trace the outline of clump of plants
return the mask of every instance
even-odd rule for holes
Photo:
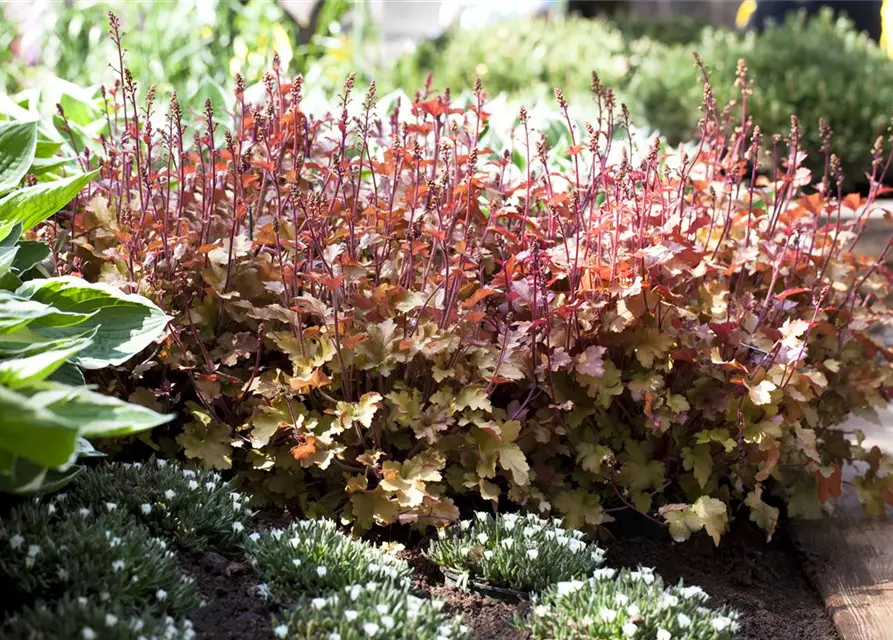
[[[529,631],[533,638],[565,639],[588,638],[602,640],[641,638],[660,640],[731,640],[738,628],[737,613],[723,608],[711,610],[705,606],[709,596],[698,587],[678,585],[666,588],[661,579],[649,568],[634,570],[599,569],[588,579],[559,582],[535,601],[531,614],[518,625]]]
[[[83,506],[112,503],[146,526],[156,535],[170,540],[182,549],[201,550],[232,551],[241,544],[245,523],[254,514],[248,506],[248,496],[235,491],[231,482],[223,480],[218,472],[201,469],[189,469],[174,461],[152,459],[145,463],[111,463],[95,466],[83,472],[69,492],[69,500]]]
[[[317,595],[339,590],[346,586],[372,580],[396,584],[404,584],[412,573],[408,564],[385,550],[352,538],[339,531],[332,520],[303,520],[294,522],[285,529],[274,529],[249,534],[245,543],[246,555],[272,593],[281,599],[288,600],[306,594]]]
[[[115,503],[97,503],[89,507],[70,505],[65,494],[58,494],[54,499],[41,502],[36,501],[16,506],[0,523],[0,572],[6,584],[14,585],[13,593],[23,600],[10,602],[9,611],[33,602],[44,603],[51,611],[57,602],[61,608],[71,607],[81,597],[98,604],[83,610],[83,616],[92,617],[108,603],[127,610],[138,610],[157,616],[183,616],[199,606],[198,595],[192,580],[181,573],[172,552],[163,539],[152,537],[148,530],[128,518],[123,506]],[[19,624],[41,624],[52,617],[35,608],[30,614],[24,614]]]
[[[533,515],[503,514],[495,517],[479,511],[474,520],[462,520],[451,528],[440,531],[439,539],[432,542],[426,556],[441,568],[458,573],[467,580],[480,581],[488,585],[524,592],[539,591],[558,582],[588,576],[602,563],[604,552],[593,544],[585,542],[580,531],[564,528],[559,521],[548,521]]]
[[[890,323],[888,245],[875,261],[851,253],[875,204],[890,158],[884,139],[874,149],[869,197],[845,196],[840,162],[828,152],[827,171],[814,181],[799,164],[805,151],[799,122],[778,141],[752,124],[744,99],[723,113],[708,91],[700,140],[693,152],[665,154],[656,140],[632,163],[626,114],[595,77],[591,119],[580,128],[567,117],[568,101],[559,90],[555,101],[573,144],[555,152],[521,109],[511,149],[480,146],[489,118],[484,88],[477,82],[468,100],[432,94],[389,111],[378,109],[374,84],[358,100],[350,77],[331,112],[313,112],[302,105],[303,78],[285,78],[274,64],[257,104],[238,89],[232,126],[217,121],[213,104],[192,121],[172,95],[163,125],[157,125],[161,96],[149,89],[143,102],[123,67],[121,90],[108,98],[104,148],[93,157],[102,177],[70,218],[60,263],[90,279],[148,296],[173,319],[167,341],[137,370],[117,368],[104,389],[184,417],[177,425],[152,435],[160,449],[214,469],[230,469],[262,499],[292,503],[310,516],[335,515],[361,530],[391,522],[445,525],[460,519],[456,500],[464,494],[553,514],[572,528],[601,526],[619,508],[670,526],[678,540],[704,529],[718,541],[732,513],[746,514],[772,535],[783,503],[791,514],[813,516],[841,489],[841,465],[863,459],[866,469],[855,481],[867,510],[878,513],[893,495],[889,459],[876,450],[866,451],[837,427],[854,409],[869,415],[889,401],[893,380],[890,352],[869,331]],[[750,160],[767,153],[774,163],[767,179],[758,177]]]
[[[100,601],[94,598],[66,596],[51,605],[40,603],[26,608],[11,617],[2,629],[9,638],[50,638],[62,640],[131,640],[138,637],[147,640],[193,640],[196,636],[191,623],[188,619],[178,621],[169,616],[158,617],[147,614],[134,615],[131,610],[109,601]]]
[[[273,631],[278,638],[292,638],[315,637],[345,640],[357,640],[365,638],[384,638],[402,640],[439,640],[443,638],[470,638],[470,630],[462,624],[460,617],[450,617],[442,612],[442,601],[421,599],[404,590],[373,582],[349,585],[325,597],[301,600]]]

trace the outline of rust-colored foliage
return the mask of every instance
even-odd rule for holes
[[[335,513],[363,528],[390,522],[442,523],[458,518],[455,496],[467,492],[562,516],[576,526],[601,524],[615,507],[664,518],[680,540],[703,527],[718,540],[733,502],[742,501],[770,535],[779,514],[768,495],[783,497],[795,514],[817,513],[843,460],[867,456],[832,427],[853,410],[885,406],[893,381],[890,352],[868,332],[889,322],[887,255],[872,260],[850,252],[878,195],[841,197],[835,158],[816,189],[802,168],[796,121],[787,141],[763,140],[746,118],[746,102],[720,116],[708,93],[697,155],[663,154],[656,142],[634,163],[626,151],[625,116],[596,80],[591,124],[578,128],[557,91],[558,114],[571,131],[569,149],[551,149],[521,111],[514,152],[480,145],[488,120],[486,96],[479,83],[467,104],[426,88],[412,104],[380,117],[372,86],[358,105],[350,78],[332,114],[302,110],[302,80],[267,74],[263,102],[249,105],[240,86],[231,126],[221,127],[211,108],[187,125],[174,97],[164,127],[149,126],[154,104],[138,105],[128,84],[109,98],[110,130],[92,200],[73,217],[73,250],[86,276],[146,294],[176,318],[170,337],[137,375],[123,376],[117,390],[182,413],[175,439],[185,455],[215,468],[230,468],[269,498],[297,503],[309,514]],[[877,454],[860,482],[860,494],[875,512],[890,492],[889,461]],[[748,160],[768,150],[780,157],[774,175],[757,177]],[[889,165],[878,150],[875,179]]]

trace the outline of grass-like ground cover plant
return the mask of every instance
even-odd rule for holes
[[[245,543],[247,557],[276,597],[286,600],[308,594],[317,595],[338,591],[347,586],[372,581],[384,582],[383,588],[405,586],[411,573],[409,565],[383,549],[353,538],[338,530],[333,520],[297,521],[285,528],[251,533]]]
[[[473,580],[521,592],[539,591],[558,582],[589,577],[603,561],[604,552],[595,545],[584,541],[581,531],[564,528],[559,521],[544,520],[534,515],[504,514],[495,517],[479,511],[473,520],[463,520],[448,529],[441,529],[439,538],[432,542],[426,554],[429,559],[440,567],[460,573]]]
[[[634,570],[599,569],[588,579],[559,582],[534,602],[531,614],[518,625],[528,630],[535,639],[570,640],[574,639],[621,640],[627,638],[641,638],[649,640],[732,640],[738,627],[736,613],[723,608],[711,610],[705,606],[709,598],[699,587],[680,585],[665,587],[660,577],[647,567]]]
[[[784,502],[790,514],[816,516],[841,486],[840,466],[855,458],[868,464],[854,482],[868,511],[878,513],[893,497],[888,458],[851,442],[836,426],[855,409],[869,414],[887,402],[893,382],[890,354],[869,332],[889,322],[887,247],[876,261],[852,254],[890,162],[882,140],[873,155],[875,184],[867,198],[843,195],[839,162],[829,154],[826,174],[816,189],[799,163],[804,148],[798,123],[784,140],[765,137],[747,116],[745,99],[722,115],[708,89],[700,141],[692,154],[666,154],[657,141],[639,152],[622,152],[628,117],[594,77],[591,120],[581,125],[567,117],[568,101],[556,90],[557,115],[568,129],[569,146],[552,148],[521,111],[510,146],[487,147],[487,94],[478,82],[469,102],[427,89],[411,104],[377,106],[374,84],[356,101],[351,77],[332,112],[304,111],[302,77],[286,78],[273,65],[258,103],[239,88],[231,126],[210,105],[191,122],[173,96],[162,127],[153,90],[142,103],[124,67],[120,91],[99,105],[108,111],[104,146],[94,158],[102,180],[71,218],[64,263],[86,277],[147,295],[174,319],[168,341],[137,371],[104,378],[107,390],[185,418],[155,437],[159,447],[217,469],[229,469],[266,499],[293,503],[309,515],[336,515],[361,530],[389,523],[447,524],[460,518],[456,499],[466,493],[562,517],[569,527],[596,526],[609,520],[613,509],[629,509],[669,526],[677,540],[704,529],[718,542],[733,512],[746,514],[772,535]],[[749,160],[768,152],[775,164],[769,178],[758,178]]]

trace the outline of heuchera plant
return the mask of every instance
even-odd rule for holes
[[[108,385],[117,392],[186,417],[174,434],[183,454],[216,469],[232,469],[271,498],[298,502],[309,515],[333,513],[363,529],[393,522],[447,523],[459,517],[454,497],[465,492],[559,515],[572,527],[602,524],[615,508],[629,508],[670,526],[678,540],[703,527],[719,541],[734,502],[747,504],[749,515],[771,535],[780,512],[770,496],[786,499],[791,514],[814,515],[841,489],[841,464],[864,459],[868,470],[853,483],[871,513],[893,501],[888,458],[852,443],[836,426],[851,412],[886,405],[893,379],[889,352],[868,331],[889,321],[887,247],[877,259],[853,254],[890,163],[879,139],[868,198],[840,193],[841,168],[831,155],[817,185],[803,168],[798,123],[786,139],[764,139],[748,118],[746,91],[735,107],[718,112],[708,85],[697,153],[665,155],[655,140],[637,161],[614,145],[630,146],[626,113],[594,77],[591,122],[579,127],[567,114],[566,99],[556,90],[558,114],[568,128],[568,147],[551,148],[520,111],[512,149],[482,145],[488,125],[486,94],[478,82],[468,104],[426,87],[410,104],[378,111],[374,84],[358,103],[349,78],[332,114],[302,110],[302,78],[282,78],[275,61],[254,104],[239,83],[235,110],[222,116],[209,106],[190,123],[173,95],[162,125],[151,87],[143,104],[124,65],[116,86],[103,92],[108,121],[91,200],[71,218],[71,265],[87,277],[147,295],[174,319],[171,337],[146,365]],[[749,159],[767,151],[777,159],[770,176],[758,176]]]

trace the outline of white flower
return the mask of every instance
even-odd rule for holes
[[[141,511],[144,515],[148,515],[152,512],[152,507],[150,503],[145,503],[140,506]]]
[[[639,616],[641,612],[639,606],[634,603],[627,606],[627,614],[632,618]]]
[[[489,516],[490,515],[486,512],[478,511],[479,512],[475,512],[475,515],[478,520],[482,522],[486,522]]]
[[[481,544],[485,544],[487,542],[489,538],[487,534],[483,532],[482,532],[477,535],[478,540]]]
[[[81,637],[85,640],[94,640],[98,637],[96,632],[92,628],[88,627],[84,627],[81,632]]]
[[[723,616],[717,616],[711,620],[712,627],[718,631],[724,631],[732,625],[732,621],[730,618]]]
[[[249,539],[254,542],[256,542],[261,538],[260,533],[256,532],[254,532],[249,535]]]
[[[163,589],[158,589],[155,594],[157,600],[162,602],[166,600],[168,594],[166,593],[168,592]]]
[[[656,634],[656,640],[672,640],[671,633],[665,629],[659,627]]]
[[[586,543],[576,539],[568,539],[567,543],[567,547],[573,552],[580,552],[586,549]]]
[[[661,597],[658,603],[658,608],[661,610],[676,607],[678,604],[678,598],[672,594],[664,593]]]
[[[108,512],[111,512],[117,509],[118,505],[116,503],[108,502],[104,504]]]
[[[692,622],[690,617],[683,613],[679,613],[677,616],[677,622],[680,627],[684,628],[688,628]]]
[[[57,575],[59,579],[63,581],[67,581],[69,577],[69,575],[68,571],[63,568],[59,568],[57,571]]]
[[[615,620],[617,616],[617,611],[613,610],[606,607],[601,607],[599,611],[599,616],[604,622],[611,623]]]
[[[296,535],[290,539],[289,543],[292,548],[297,548],[301,542],[301,538]]]
[[[301,559],[297,558],[293,558],[292,561],[293,566],[298,567],[300,567],[302,563]]]
[[[630,637],[634,637],[638,630],[638,628],[633,622],[629,622],[622,625],[622,630],[625,636]]]
[[[327,568],[324,566],[320,566],[316,568],[316,572],[319,577],[323,577],[326,576],[327,572]]]
[[[243,523],[238,521],[232,523],[232,528],[235,533],[241,533],[245,528]]]
[[[198,488],[198,483],[197,481],[193,479],[188,482],[188,487],[190,490],[194,490]]]
[[[261,583],[257,585],[257,590],[259,597],[264,600],[268,600],[271,596],[271,591],[270,587],[268,583]]]
[[[468,530],[471,524],[471,520],[461,520],[459,524],[462,531]]]
[[[611,568],[598,568],[593,573],[593,578],[596,580],[608,580],[612,579],[616,572],[616,570]]]
[[[623,593],[616,593],[614,599],[617,604],[621,606],[624,606],[628,604],[629,600],[628,596]]]
[[[211,491],[216,488],[216,483],[212,481],[210,481],[205,483],[205,488],[209,491]]]
[[[274,630],[274,635],[278,638],[283,639],[287,637],[288,633],[288,626],[283,624],[278,626]]]
[[[560,596],[566,595],[582,588],[585,583],[578,580],[572,580],[568,581],[562,581],[557,583],[556,586],[557,594]]]
[[[362,592],[362,586],[358,585],[354,585],[350,587],[350,593],[349,593],[351,600],[356,600]]]
[[[169,489],[164,492],[165,499],[171,500],[175,497],[176,493],[171,489]]]
[[[390,630],[395,626],[395,622],[394,618],[389,615],[383,615],[381,618],[381,622],[386,629]]]
[[[317,610],[321,609],[325,607],[327,603],[326,599],[322,598],[315,598],[311,600],[312,606]]]
[[[640,580],[649,585],[653,583],[655,579],[655,577],[653,573],[653,569],[648,568],[644,568],[639,571],[633,571],[629,574],[632,580]]]
[[[24,537],[20,534],[15,534],[9,538],[9,545],[12,550],[17,550],[21,547],[24,542]]]
[[[604,559],[605,554],[604,550],[600,548],[596,548],[591,554],[592,559],[597,563],[602,563]]]
[[[328,639],[329,640],[341,640],[341,636],[338,632],[333,632],[329,634]]]
[[[549,611],[548,607],[544,605],[537,605],[533,610],[534,616],[541,617],[547,615]]]
[[[117,560],[112,562],[112,567],[115,572],[123,570],[125,568],[125,564],[123,560]]]
[[[538,557],[539,553],[537,549],[528,549],[526,553],[527,557],[531,559],[535,559]]]
[[[36,557],[41,551],[41,547],[35,544],[33,545],[29,545],[27,552],[27,556],[30,558]]]
[[[52,515],[55,514],[55,513],[57,509],[55,505],[53,504],[48,504],[47,506],[47,510],[48,514]]]
[[[90,515],[91,511],[89,508],[83,507],[78,509],[78,512],[81,517],[86,517]]]
[[[483,553],[485,559],[492,559],[494,553],[492,550],[488,550]]]
[[[117,616],[109,613],[105,617],[105,623],[107,627],[113,627],[117,624],[118,620]]]
[[[500,544],[508,549],[512,548],[514,544],[514,539],[512,538],[506,538],[501,541]]]
[[[687,587],[683,587],[679,589],[679,593],[683,598],[690,599],[694,599],[707,600],[708,596],[700,587],[696,586],[689,586]]]
[[[156,458],[156,463],[158,467],[166,467],[167,465],[167,461],[159,458]]]
[[[381,615],[389,614],[390,610],[390,609],[387,605],[383,604],[379,604],[375,606],[376,611]]]
[[[350,622],[355,621],[358,616],[358,612],[354,610],[349,609],[345,610],[343,614],[346,620]]]
[[[194,471],[190,469],[182,469],[182,474],[184,477],[191,478],[195,477],[195,471]]]
[[[367,636],[373,637],[379,632],[380,628],[377,624],[369,622],[363,624],[363,629]]]

